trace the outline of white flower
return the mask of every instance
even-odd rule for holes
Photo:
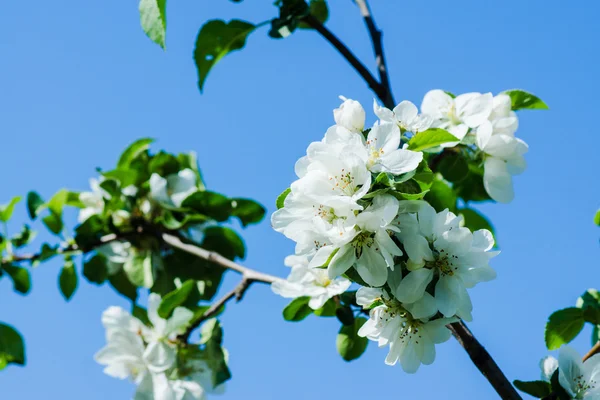
[[[449,339],[451,334],[446,325],[457,320],[445,318],[429,321],[414,319],[398,301],[389,297],[385,291],[367,288],[360,288],[357,293],[357,304],[362,305],[370,305],[377,301],[382,303],[371,309],[369,320],[358,330],[358,335],[378,342],[379,346],[390,345],[390,349],[385,361],[389,365],[394,365],[399,361],[405,373],[415,373],[421,364],[429,365],[435,360],[435,344],[443,343]]]
[[[271,287],[274,293],[286,298],[294,298],[307,296],[311,298],[308,304],[311,309],[316,310],[322,307],[329,299],[346,291],[351,286],[351,281],[347,279],[340,277],[333,279],[329,278],[326,270],[313,268],[308,268],[308,257],[288,256],[284,263],[293,269],[286,280],[279,280],[273,283]]]
[[[357,101],[340,96],[340,98],[343,102],[338,108],[333,111],[336,124],[354,132],[360,133],[364,128],[366,115],[362,105]]]
[[[526,168],[526,162],[523,155],[528,151],[528,145],[522,140],[506,134],[492,134],[493,129],[491,123],[487,122],[478,128],[476,137],[477,145],[486,155],[484,165],[484,173],[483,180],[484,186],[491,198],[499,202],[508,203],[514,199],[514,192],[512,180],[512,175],[516,175],[522,173]]]
[[[475,128],[487,121],[493,106],[493,97],[490,92],[485,94],[477,93],[466,93],[453,98],[442,90],[432,90],[427,93],[424,98],[421,106],[421,110],[424,114],[428,114],[434,120],[432,126],[442,128],[447,130],[461,141],[464,138],[470,128]],[[441,147],[451,147],[458,143],[446,143]]]
[[[381,121],[388,123],[394,123],[402,129],[410,132],[417,133],[426,130],[432,125],[433,121],[432,117],[426,114],[419,115],[417,107],[411,101],[403,101],[396,106],[393,110],[378,105],[375,99],[373,105],[374,112]]]
[[[197,177],[194,171],[190,169],[185,169],[180,171],[176,174],[172,174],[164,178],[154,172],[150,178],[150,184],[151,196],[154,200],[177,207],[180,207],[184,200],[190,195],[198,190],[197,183]]]
[[[428,284],[437,276],[438,280],[435,286],[435,303],[438,310],[446,317],[458,316],[468,321],[471,320],[472,303],[466,289],[474,286],[478,283],[495,279],[496,273],[488,264],[489,260],[500,252],[490,251],[495,241],[490,232],[482,229],[473,233],[468,229],[460,226],[461,218],[446,210],[438,213],[430,206],[423,206],[417,214],[401,214],[396,218],[401,231],[397,233],[409,257],[408,267],[410,271],[405,277],[396,277],[396,286],[392,288],[396,298],[403,303],[409,304],[422,301]],[[431,304],[427,302],[419,307]]]
[[[146,351],[146,357],[151,363],[151,370],[154,372],[164,372],[173,366],[176,358],[177,348],[174,342],[176,336],[183,333],[193,317],[193,312],[186,308],[182,307],[178,307],[173,311],[172,316],[168,319],[161,318],[158,314],[158,308],[162,300],[158,294],[154,293],[149,295],[147,313],[150,321],[154,327],[144,330],[144,337],[148,344]]]
[[[89,181],[92,192],[81,192],[79,195],[79,200],[83,203],[84,207],[79,211],[78,222],[82,223],[93,215],[101,214],[104,209],[104,198],[110,199],[110,195],[100,187],[100,181],[93,178]]]
[[[558,362],[559,376],[559,383],[573,399],[585,399],[596,400],[600,399],[600,355],[596,354],[584,362],[581,361],[581,356],[574,349],[569,346],[562,346],[559,352]]]
[[[97,353],[94,357],[97,362],[106,366],[104,372],[108,375],[120,379],[131,378],[137,387],[134,399],[139,400],[154,399],[159,400],[175,400],[173,392],[165,374],[161,372],[156,373],[152,367],[151,362],[148,358],[142,337],[142,332],[145,328],[141,322],[119,307],[110,307],[103,313],[102,320],[106,330],[107,345]]]
[[[395,226],[391,225],[398,211],[398,200],[390,195],[378,195],[373,199],[373,203],[356,217],[356,226],[360,229],[352,235],[347,235],[341,243],[325,246],[319,249],[308,266],[313,268],[322,266],[332,256],[327,269],[330,280],[344,273],[353,266],[364,281],[371,286],[382,286],[386,282],[388,274],[388,267],[394,269],[393,256],[401,256],[402,252],[389,236],[388,230],[396,230]]]
[[[501,134],[513,136],[518,127],[518,118],[516,114],[512,109],[512,104],[510,96],[502,93],[497,95],[493,98],[493,106],[492,111],[489,117],[493,127],[493,134]]]
[[[107,267],[109,275],[115,274],[119,272],[125,263],[130,257],[131,243],[124,241],[112,241],[96,248],[96,251],[102,255],[107,258]]]
[[[366,142],[366,146],[360,146],[353,149],[356,154],[365,162],[368,169],[372,172],[389,172],[398,175],[415,170],[423,158],[423,153],[399,148],[401,136],[400,130],[396,124],[384,123],[386,124],[375,125],[369,132]]]
[[[558,368],[559,364],[557,359],[551,356],[547,356],[540,360],[541,378],[545,381],[550,382],[553,375]]]

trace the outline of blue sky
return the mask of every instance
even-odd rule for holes
[[[329,125],[340,94],[359,100],[369,108],[373,96],[351,68],[317,34],[303,30],[282,41],[270,40],[265,28],[251,36],[245,49],[222,60],[208,77],[204,96],[198,93],[192,55],[196,32],[205,20],[239,18],[258,23],[276,15],[271,1],[234,4],[227,0],[171,2],[168,7],[167,52],[150,42],[140,30],[135,0],[108,0],[101,2],[66,0],[55,2],[35,0],[6,2],[0,27],[0,99],[1,177],[0,202],[34,189],[47,197],[62,187],[84,190],[96,167],[110,168],[123,148],[137,137],[156,137],[156,148],[177,152],[196,150],[208,187],[232,196],[254,197],[273,211],[275,198],[294,179],[293,164],[311,141],[320,139]],[[469,325],[511,379],[537,379],[537,361],[546,354],[542,336],[546,317],[555,309],[573,305],[580,292],[597,285],[600,230],[591,223],[600,202],[597,159],[600,140],[596,127],[600,25],[595,20],[600,8],[596,2],[522,1],[371,1],[374,13],[383,33],[396,101],[407,99],[419,103],[428,89],[441,88],[456,93],[524,88],[541,96],[552,110],[521,112],[518,135],[529,143],[528,170],[516,179],[516,200],[509,205],[484,204],[479,208],[495,222],[502,254],[492,261],[499,279],[473,289],[474,322]],[[335,352],[335,338],[339,325],[335,320],[310,317],[302,323],[285,323],[280,315],[286,301],[273,295],[267,287],[254,286],[242,303],[228,307],[223,323],[233,378],[223,399],[287,400],[340,398],[485,399],[496,396],[455,340],[438,347],[436,363],[411,376],[384,364],[385,350],[372,345],[361,359],[347,364]],[[0,373],[0,387],[5,398],[79,400],[128,399],[135,389],[129,382],[109,379],[91,357],[105,343],[99,315],[107,306],[128,304],[108,287],[95,287],[83,281],[70,304],[65,302],[57,289],[58,262],[50,262],[33,271],[33,291],[26,298],[13,293],[8,278],[0,282],[0,320],[17,326],[27,340],[28,367],[11,367]],[[243,231],[249,250],[246,265],[280,276],[287,274],[282,258],[293,251],[293,243],[273,231],[267,221]],[[330,26],[370,68],[374,66],[371,47],[357,9],[348,1],[332,1]],[[15,232],[27,217],[21,204],[10,227]],[[583,353],[589,349],[588,330],[574,345]],[[229,289],[237,277],[228,275],[222,288]]]

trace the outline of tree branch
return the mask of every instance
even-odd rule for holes
[[[479,370],[487,379],[502,399],[509,400],[523,400],[491,356],[487,351],[474,336],[467,326],[461,321],[448,325],[448,327],[461,346],[467,351],[472,361]]]
[[[588,353],[586,353],[582,359],[582,363],[586,361],[593,356],[599,353],[600,353],[600,341],[598,341],[590,350]]]
[[[350,64],[359,74],[382,102],[387,105],[386,101],[387,91],[384,87],[371,73],[364,65],[352,52],[347,46],[343,43],[328,29],[312,15],[308,15],[302,19],[325,38]]]
[[[379,96],[387,108],[392,109],[396,104],[393,97],[383,49],[382,40],[382,32],[377,27],[371,13],[367,0],[355,0],[355,2],[358,6],[366,24],[372,42],[381,84],[383,90],[382,92],[383,98]]]

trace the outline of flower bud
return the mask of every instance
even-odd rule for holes
[[[343,101],[339,108],[334,110],[334,117],[336,124],[354,132],[360,132],[364,129],[365,119],[366,117],[365,112],[361,104],[357,101],[340,96]]]

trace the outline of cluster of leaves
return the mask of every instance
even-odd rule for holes
[[[176,307],[183,306],[195,312],[193,323],[203,316],[221,283],[224,270],[209,262],[167,245],[161,235],[169,234],[216,252],[231,260],[245,258],[246,250],[242,239],[232,228],[222,225],[236,218],[243,227],[260,222],[264,217],[266,209],[252,199],[232,198],[206,189],[194,153],[172,154],[163,151],[153,154],[149,149],[152,140],[144,138],[132,143],[121,155],[115,168],[110,170],[98,170],[100,176],[94,191],[81,193],[62,189],[46,201],[37,192],[30,192],[27,197],[27,208],[31,220],[40,219],[49,232],[63,240],[60,244],[43,243],[38,253],[27,256],[19,256],[14,252],[30,243],[36,234],[26,225],[20,233],[10,238],[1,237],[0,247],[4,252],[0,277],[5,274],[11,277],[16,291],[25,294],[30,290],[30,271],[18,264],[28,262],[32,267],[59,255],[65,258],[59,277],[59,288],[66,300],[71,299],[78,285],[79,273],[76,267],[76,256],[82,256],[82,275],[90,282],[97,285],[108,283],[119,293],[132,301],[132,314],[150,324],[144,309],[136,304],[139,287],[160,294],[163,300],[158,313],[163,317],[169,317]],[[21,336],[9,326],[0,325],[0,329],[7,332],[0,341],[0,366],[9,363],[25,363]],[[165,182],[164,196],[170,196],[179,188],[168,186],[182,171],[193,172],[195,182],[186,191],[180,204],[157,196],[154,180]],[[66,207],[79,208],[79,223],[71,234],[64,221]],[[6,224],[20,198],[15,198],[8,205],[0,207],[0,220]],[[204,351],[214,355],[221,342],[207,339]],[[219,376],[230,377],[224,362]],[[111,245],[120,244],[120,253],[115,255]]]
[[[199,90],[203,91],[205,81],[210,71],[216,63],[229,53],[244,48],[248,36],[262,26],[270,25],[269,36],[276,39],[286,37],[297,29],[313,29],[305,20],[309,16],[319,23],[325,23],[329,16],[329,12],[326,0],[311,0],[307,2],[303,0],[276,0],[275,5],[279,10],[279,15],[270,20],[255,24],[244,20],[234,19],[227,22],[219,19],[210,20],[204,23],[197,36],[194,53],[194,59],[197,69]],[[166,45],[166,0],[140,0],[139,5],[140,19],[142,28],[149,38],[164,49]],[[242,0],[231,0],[236,3]]]
[[[299,297],[293,300],[287,305],[283,311],[283,316],[286,321],[296,322],[304,320],[308,316],[313,314],[319,317],[336,317],[342,325],[337,336],[336,343],[337,351],[345,361],[351,361],[358,358],[363,354],[367,347],[368,339],[363,337],[358,336],[357,332],[366,321],[365,317],[359,317],[359,314],[363,312],[362,308],[356,303],[356,291],[346,291],[340,295],[332,298],[327,301],[321,309],[313,310],[308,304],[311,297]]]

